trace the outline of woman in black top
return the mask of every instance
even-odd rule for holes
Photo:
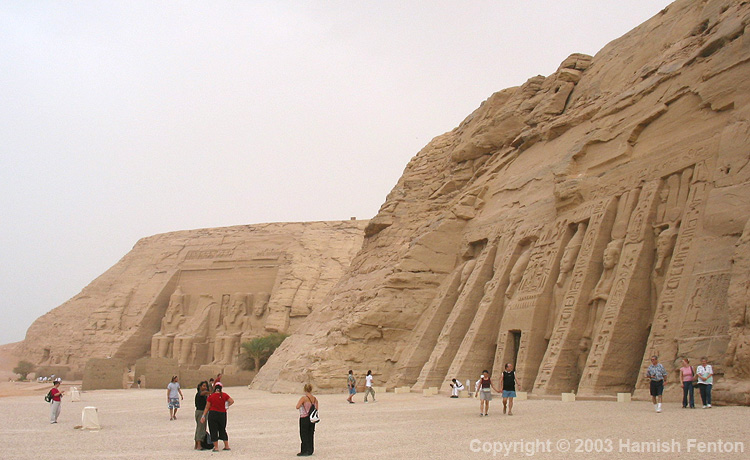
[[[195,442],[195,450],[198,450],[202,449],[201,442],[205,440],[207,430],[206,429],[206,422],[201,422],[201,418],[205,409],[207,397],[209,393],[208,386],[208,382],[203,381],[198,384],[195,399],[195,411],[196,429],[194,438]]]

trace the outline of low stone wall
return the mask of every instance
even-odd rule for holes
[[[161,389],[165,389],[170,382],[172,377],[179,374],[179,367],[176,359],[166,358],[142,358],[136,361],[134,379],[136,380],[141,379],[141,388]],[[185,387],[184,383],[182,386]]]
[[[180,368],[178,375],[181,386],[181,388],[196,388],[198,383],[205,380],[207,381],[211,378],[214,378],[218,372],[209,372],[206,370],[196,370]],[[241,371],[230,374],[222,374],[221,383],[226,386],[242,386],[249,385],[257,373],[253,371]]]
[[[115,358],[94,358],[87,361],[85,366],[82,384],[82,390],[86,391],[90,390],[107,389],[124,389],[127,376],[127,365],[123,360]]]

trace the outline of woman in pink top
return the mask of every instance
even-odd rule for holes
[[[680,379],[682,383],[683,393],[683,397],[682,408],[688,408],[688,398],[689,400],[689,406],[692,410],[695,408],[694,401],[694,391],[693,382],[696,376],[693,367],[689,364],[689,360],[687,358],[683,358],[682,362],[682,366],[680,369]]]

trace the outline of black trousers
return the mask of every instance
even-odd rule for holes
[[[219,440],[228,441],[228,436],[226,432],[227,416],[227,412],[209,411],[207,423],[208,421],[209,430],[212,442],[217,443]],[[216,444],[214,448],[219,448]]]
[[[301,445],[300,449],[300,453],[307,454],[314,454],[314,440],[315,424],[310,421],[309,416],[306,417],[300,417],[299,422]]]

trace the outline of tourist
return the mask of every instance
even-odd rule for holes
[[[210,378],[208,382],[208,386],[209,394],[213,393],[214,388],[214,384],[215,382],[213,377],[211,378]]]
[[[703,406],[703,409],[711,408],[711,396],[713,381],[713,371],[712,366],[708,364],[707,357],[701,357],[701,365],[698,366],[696,370],[697,378],[697,382]]]
[[[61,399],[65,392],[60,390],[61,378],[54,379],[54,386],[50,391],[52,398],[51,402],[50,419],[50,424],[56,424],[61,410]]]
[[[196,429],[194,438],[195,442],[195,450],[199,450],[202,449],[201,442],[205,440],[207,431],[206,428],[206,422],[201,420],[206,405],[206,401],[209,394],[208,385],[208,381],[202,381],[197,386],[197,391],[195,397],[195,411]]]
[[[367,371],[366,380],[366,389],[364,398],[364,402],[368,404],[368,395],[372,395],[372,399],[374,403],[375,401],[375,393],[372,385],[373,383],[373,377],[370,369]]]
[[[465,389],[464,385],[461,382],[454,378],[453,377],[451,385],[450,383],[452,390],[451,398],[458,398],[459,396],[459,392]]]
[[[480,416],[488,416],[489,403],[492,399],[491,391],[494,389],[496,392],[500,392],[492,385],[488,370],[484,370],[476,386],[477,389],[475,397],[479,395],[480,401]]]
[[[319,403],[316,397],[312,393],[312,384],[304,384],[304,394],[297,403],[296,407],[299,411],[299,425],[301,444],[300,451],[296,456],[309,456],[314,454],[314,441],[315,423],[311,422],[310,417],[310,412],[313,406],[319,410]]]
[[[215,379],[214,384],[217,384],[221,382],[222,374],[223,373],[218,373]]]
[[[356,393],[356,380],[353,375],[353,371],[349,370],[347,381],[348,390],[349,394],[347,400],[350,404],[354,404],[353,397]]]
[[[216,382],[214,388],[214,392],[208,396],[203,414],[200,421],[204,423],[207,421],[214,452],[218,452],[218,441],[222,440],[224,444],[224,450],[230,450],[226,429],[227,421],[227,408],[235,402],[229,395],[223,392],[223,387],[220,382]]]
[[[180,400],[183,398],[177,376],[173,376],[170,382],[167,387],[167,397],[168,407],[170,411],[170,421],[176,420],[176,414],[180,406]]]
[[[683,365],[680,369],[680,379],[682,383],[683,395],[682,407],[687,408],[689,402],[689,406],[692,410],[695,408],[694,401],[694,391],[693,382],[696,377],[694,369],[689,363],[689,359],[684,357],[682,361]]]
[[[516,396],[516,384],[520,390],[521,386],[515,372],[513,363],[506,363],[504,367],[503,376],[502,394],[503,402],[503,414],[505,414],[507,408],[507,414],[511,416],[513,415],[512,411],[513,407],[513,400]]]
[[[645,377],[650,380],[650,392],[656,413],[660,413],[662,410],[662,399],[663,391],[667,376],[668,375],[666,370],[661,363],[658,362],[658,356],[653,356],[650,358],[651,362],[646,372]]]

